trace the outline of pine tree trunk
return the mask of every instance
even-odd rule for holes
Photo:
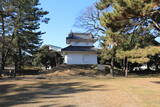
[[[128,69],[126,69],[125,72],[125,77],[128,77]]]
[[[22,51],[20,47],[19,46],[19,49],[18,60],[19,58],[18,63],[18,72],[21,72],[22,68],[23,63],[22,65],[23,61],[22,63]]]
[[[156,62],[156,73],[159,69],[158,64]]]
[[[12,77],[16,77],[16,74],[18,70],[18,58],[15,58],[15,69],[12,75],[14,76]],[[16,55],[16,57],[17,57],[17,56]]]
[[[114,58],[112,56],[111,60],[111,64],[110,73],[113,77],[114,75]]]
[[[150,70],[150,67],[148,62],[147,65],[147,70]]]
[[[3,73],[4,67],[4,66],[2,62],[2,58],[1,60],[0,71],[0,76],[1,78]]]
[[[2,55],[0,51],[0,77],[2,76],[1,72],[2,74]]]
[[[0,71],[0,77],[2,77],[2,75],[5,68],[5,63],[2,57],[2,63],[1,63],[1,67],[0,70],[2,70]],[[3,57],[3,56],[2,56]]]
[[[47,64],[45,67],[46,71],[48,68]]]
[[[2,63],[1,68],[0,75],[1,77],[4,70],[5,64],[5,25],[4,20],[3,13],[1,14],[1,18],[2,26],[1,24],[2,30],[2,53],[0,54],[2,54],[1,58],[2,56],[1,63]]]
[[[20,42],[21,44],[19,35],[16,36],[18,36],[17,39],[17,47],[18,45],[17,49],[18,47],[17,52],[16,66],[16,71],[15,69],[16,73],[18,73],[16,72],[20,73],[22,68],[22,64],[23,66],[22,61],[22,51],[21,46]]]
[[[126,64],[125,69],[125,77],[129,76],[128,75],[128,59],[126,57],[125,59]]]
[[[122,72],[125,72],[125,57],[122,61]]]
[[[15,50],[17,50],[15,56],[14,55],[15,61],[15,72],[13,74],[15,78],[16,76],[16,75],[20,70],[20,55],[19,57],[20,53],[19,48],[19,42],[18,44],[18,49]],[[17,42],[18,42],[18,41],[17,40]]]

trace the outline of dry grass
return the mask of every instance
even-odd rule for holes
[[[46,75],[51,77],[52,76],[64,76],[62,77],[67,76],[71,76],[86,75],[95,75],[97,72],[98,71],[93,68],[95,67],[90,66],[86,65],[88,66],[82,65],[84,66],[69,65],[63,65],[59,66],[54,68],[54,69],[47,71],[46,70]]]
[[[86,77],[76,77],[72,78],[69,77],[65,78],[61,78],[39,79],[34,78],[30,79],[8,80],[1,80],[0,83],[0,107],[160,107],[160,79],[158,78],[120,78],[108,79],[102,78],[104,79],[98,79]]]

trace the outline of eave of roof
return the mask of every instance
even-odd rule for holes
[[[69,46],[67,47],[62,49],[62,51],[78,51],[76,52],[82,51],[86,51],[93,52],[97,52],[97,49],[93,47],[95,46]]]

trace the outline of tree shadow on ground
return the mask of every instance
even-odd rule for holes
[[[93,86],[85,83],[83,82],[68,82],[58,83],[42,82],[38,82],[34,84],[30,84],[19,86],[16,83],[16,80],[15,83],[15,84],[0,84],[0,107],[8,107],[16,105],[16,106],[22,104],[31,104],[46,103],[47,99],[50,104],[52,102],[49,102],[51,99],[53,104],[41,106],[42,107],[50,107],[54,105],[56,106],[56,102],[54,102],[54,99],[56,99],[72,97],[70,94],[80,93],[90,91],[105,91],[108,89],[102,89],[103,87],[103,85],[97,85]],[[75,107],[75,105],[67,105],[63,107]],[[38,101],[35,99],[44,99],[42,100],[38,100]]]
[[[151,81],[151,82],[156,84],[160,84],[160,81]]]
[[[62,106],[65,107],[77,107],[74,105],[65,105],[67,106]]]
[[[16,86],[15,84],[4,84],[0,85],[0,95],[3,95],[10,92],[12,88]]]

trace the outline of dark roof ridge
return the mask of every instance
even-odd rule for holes
[[[94,46],[74,46],[70,45],[67,47],[96,47]]]
[[[91,33],[83,32],[85,33],[77,32],[70,32],[69,35],[75,35],[73,34],[78,35],[94,35]]]

